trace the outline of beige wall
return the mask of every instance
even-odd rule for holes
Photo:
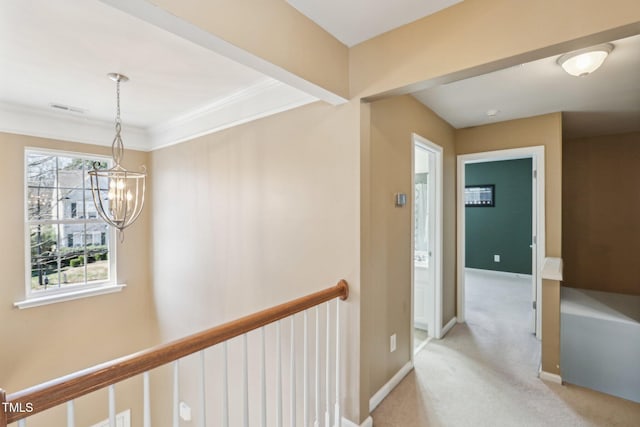
[[[640,225],[638,221],[640,177],[637,170],[640,163],[640,133],[625,134],[567,140],[563,144],[563,225],[563,248],[564,270],[563,285],[595,290],[640,295],[640,265],[637,261],[637,255],[640,251]]]
[[[214,2],[198,0],[154,0],[155,4],[236,46],[344,98],[349,99],[349,77],[348,48],[315,23],[299,12],[283,0],[219,0]]]
[[[444,218],[443,325],[455,316],[455,161],[453,128],[412,97],[402,96],[370,103],[370,138],[362,157],[362,216],[367,219],[362,232],[362,333],[366,338],[362,350],[362,374],[364,381],[362,404],[368,409],[369,398],[397,373],[400,368],[410,360],[413,347],[410,336],[412,295],[411,282],[412,234],[411,211],[413,194],[411,173],[413,149],[412,133],[416,133],[443,147],[444,171]],[[394,193],[407,193],[409,202],[404,208],[395,208]],[[389,336],[397,333],[397,351],[389,353]]]
[[[576,49],[636,34],[640,17],[640,4],[635,0],[618,0],[607,2],[596,0],[549,0],[527,1],[499,0],[466,0],[449,8],[359,44],[349,50],[351,96],[374,96],[380,93],[416,85],[415,89],[423,82],[438,78],[461,78],[484,73]]]
[[[333,285],[342,277],[348,281],[351,289],[344,316],[345,334],[343,360],[346,364],[344,415],[351,419],[358,418],[358,394],[360,307],[359,262],[359,103],[351,103],[338,107],[316,103],[157,151],[151,154],[154,184],[153,191],[153,261],[154,291],[163,340],[173,339]]]
[[[545,146],[545,183],[546,257],[562,257],[562,125],[560,112],[541,116],[503,122],[485,126],[456,130],[456,151],[457,155],[532,146]],[[542,360],[543,370],[552,373],[559,373],[559,290],[557,282],[544,281],[542,293],[543,304],[542,311]]]
[[[124,244],[117,244],[117,260],[118,282],[128,284],[122,292],[26,309],[16,309],[12,304],[25,298],[24,164],[24,147],[34,147],[109,155],[109,148],[4,133],[0,133],[0,144],[2,151],[0,158],[0,180],[3,184],[0,200],[0,219],[4,225],[1,238],[10,250],[5,250],[0,260],[0,269],[3,273],[0,297],[0,370],[0,386],[11,392],[136,351],[157,343],[158,339],[150,279],[150,261],[149,240],[150,216],[148,209],[127,232]],[[89,398],[78,403],[79,425],[89,425],[106,417],[106,406],[100,406],[104,411],[99,413],[93,405],[95,398]],[[135,168],[148,163],[148,155],[142,152],[126,151],[124,166]],[[46,423],[29,425],[63,425],[50,420]],[[129,392],[125,385],[121,397],[124,401]]]

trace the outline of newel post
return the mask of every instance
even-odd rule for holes
[[[0,427],[7,427],[7,414],[5,409],[6,405],[5,406],[6,400],[6,392],[2,389],[0,389]]]

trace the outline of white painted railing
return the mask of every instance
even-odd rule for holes
[[[195,426],[207,427],[207,420],[220,420],[223,426],[270,426],[341,427],[341,369],[340,358],[341,344],[340,301],[348,298],[348,284],[341,280],[336,286],[242,318],[176,341],[109,362],[8,395],[0,389],[0,427],[16,422],[18,427],[26,426],[27,418],[59,405],[66,405],[66,426],[76,426],[76,399],[106,387],[108,396],[108,409],[107,418],[109,427],[116,427],[116,383],[135,376],[142,375],[142,405],[140,418],[144,427],[152,427],[153,401],[162,393],[171,393],[171,418],[173,427],[179,427],[181,416],[181,360],[192,354],[199,355],[194,381],[199,409]],[[172,366],[172,391],[152,390],[150,384],[150,373],[157,368],[168,364]],[[267,342],[268,328],[275,328],[274,378],[269,382]],[[250,378],[251,354],[259,354],[258,368],[260,373],[258,377]],[[216,351],[223,353],[221,366],[212,366],[207,361],[208,354]],[[237,337],[241,340],[242,349],[230,358],[229,341]],[[234,379],[229,360],[235,367],[240,360],[240,377]],[[309,310],[314,310],[315,320],[313,329],[309,324]],[[259,329],[259,339],[251,340],[248,333]],[[283,341],[288,337],[289,351],[283,355]],[[219,381],[218,398],[210,381]],[[287,337],[282,331],[285,319],[289,319]],[[283,357],[288,359],[288,369],[283,369]],[[302,383],[302,393],[297,392],[299,377]],[[285,405],[289,408],[288,418],[283,413]],[[216,411],[214,403],[221,401],[221,407]],[[333,406],[331,399],[332,386],[335,390]],[[314,412],[310,410],[310,399],[314,401]],[[309,378],[312,369],[314,374],[313,381]],[[301,328],[302,341],[297,338]],[[324,319],[320,318],[323,304]],[[231,414],[236,408],[240,414]],[[311,349],[315,355],[311,362]],[[324,413],[319,412],[324,403]]]

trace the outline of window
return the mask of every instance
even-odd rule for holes
[[[27,301],[55,295],[75,293],[103,287],[114,286],[115,278],[115,256],[111,242],[115,242],[113,230],[97,216],[91,192],[88,172],[96,161],[104,168],[109,167],[110,159],[99,156],[30,149],[25,152],[25,177],[26,257],[27,261],[26,276]],[[19,307],[28,303],[24,302],[15,304]]]

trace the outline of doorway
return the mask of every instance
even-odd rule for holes
[[[465,168],[467,164],[475,163],[522,159],[531,159],[532,173],[531,245],[531,271],[532,275],[531,286],[531,307],[532,311],[531,322],[531,329],[538,339],[541,339],[541,276],[539,270],[544,259],[544,164],[544,146],[539,146],[464,155],[458,156],[457,169],[458,173],[457,208],[458,251],[457,258],[458,269],[457,316],[459,322],[465,322],[465,296],[466,238],[465,185],[466,181]],[[496,193],[495,198],[500,197]]]
[[[413,140],[412,185],[413,192],[412,217],[413,230],[412,235],[412,313],[411,335],[414,346],[414,354],[421,350],[430,338],[440,338],[442,325],[442,182],[442,148],[414,133]]]

